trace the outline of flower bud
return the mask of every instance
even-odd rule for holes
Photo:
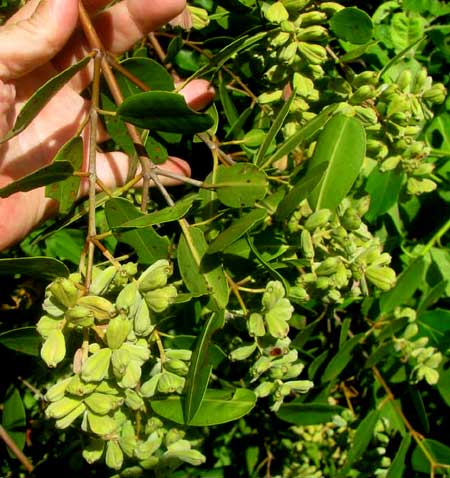
[[[302,363],[294,363],[296,364],[291,364],[288,368],[283,377],[283,380],[287,380],[292,378],[296,378],[301,374],[304,369],[304,364]]]
[[[107,440],[105,462],[108,467],[115,470],[120,470],[123,464],[123,454],[122,450],[117,442],[112,440]]]
[[[332,214],[329,209],[321,209],[314,212],[309,216],[305,222],[304,227],[309,231],[313,231],[318,228],[324,226],[328,223],[330,219]]]
[[[411,70],[407,69],[406,69],[401,72],[396,81],[397,85],[401,91],[405,93],[409,93],[411,92],[412,82],[412,75]]]
[[[155,327],[151,322],[150,312],[145,300],[141,301],[137,310],[135,314],[134,321],[134,331],[137,336],[141,336],[146,337],[152,332]]]
[[[167,259],[162,259],[155,262],[142,273],[138,280],[139,292],[144,293],[156,289],[164,287],[167,283],[168,278],[170,277],[173,271],[172,266]]]
[[[322,276],[329,276],[333,274],[337,271],[337,267],[340,262],[341,264],[341,260],[339,257],[335,256],[330,256],[325,259],[318,267],[315,271],[317,275]]]
[[[403,158],[399,155],[394,155],[396,156],[391,156],[387,158],[381,163],[380,168],[380,172],[384,172],[396,169],[397,167],[400,163],[402,159]]]
[[[81,403],[69,413],[55,422],[55,427],[59,429],[64,429],[71,425],[77,418],[85,412],[86,408],[86,406],[81,402]]]
[[[119,444],[124,453],[129,457],[134,457],[134,450],[137,444],[137,441],[134,426],[130,420],[126,420],[122,425],[119,440]]]
[[[44,315],[39,320],[36,326],[38,332],[44,339],[48,337],[50,333],[54,330],[63,330],[65,323],[64,319],[59,319]]]
[[[112,350],[108,348],[103,348],[91,355],[85,362],[82,366],[81,375],[82,379],[87,382],[101,382],[108,374]]]
[[[327,53],[326,49],[322,46],[317,44],[313,44],[304,42],[297,42],[297,48],[299,52],[304,58],[308,62],[314,64],[321,64],[327,60]]]
[[[111,359],[111,363],[115,377],[118,379],[121,379],[125,373],[127,367],[131,359],[129,351],[123,348],[119,348],[112,351]]]
[[[264,324],[263,315],[256,313],[252,313],[249,318],[247,324],[247,328],[250,336],[259,337],[264,336],[266,332]],[[236,358],[237,361],[241,359]]]
[[[92,311],[96,319],[100,321],[109,320],[115,313],[115,306],[110,301],[103,297],[90,295],[88,296],[84,296],[79,299],[77,304],[86,308]]]
[[[285,385],[289,386],[291,390],[292,390],[299,393],[306,393],[314,386],[313,382],[312,382],[308,380],[298,380],[296,381],[291,381],[285,382]]]
[[[186,376],[188,372],[189,368],[187,364],[181,360],[177,359],[169,359],[164,362],[164,369],[180,376]]]
[[[287,64],[291,64],[295,59],[295,58],[297,51],[297,45],[295,42],[291,42],[286,45],[282,48],[281,49],[278,54],[278,59],[282,62]]]
[[[376,92],[374,87],[370,85],[362,85],[353,93],[349,99],[349,103],[353,105],[358,105],[374,97]]]
[[[379,266],[372,267],[368,267],[366,270],[366,275],[367,279],[377,287],[383,291],[387,291],[394,287],[396,280],[396,276],[395,272],[392,268]]]
[[[87,422],[91,431],[97,435],[101,436],[110,435],[117,431],[117,424],[113,418],[107,415],[98,415],[88,410],[87,415]]]
[[[149,346],[145,339],[137,340],[135,344],[127,343],[127,342],[123,344],[122,348],[128,351],[131,359],[137,361],[142,364],[149,359],[150,353]]]
[[[50,418],[59,419],[67,415],[77,408],[82,401],[78,398],[64,397],[52,403],[46,408],[45,412],[46,416]]]
[[[132,308],[132,307],[139,298],[138,289],[138,285],[136,281],[132,281],[123,288],[118,295],[116,299],[115,306],[118,311],[125,311],[127,314]]]
[[[353,207],[349,207],[345,212],[341,218],[341,224],[349,231],[354,231],[360,228],[362,222],[357,210]]]
[[[167,309],[177,295],[177,291],[174,285],[171,285],[157,289],[149,291],[144,294],[144,298],[146,302],[150,309],[158,313],[160,313]]]
[[[100,439],[91,439],[88,446],[82,450],[82,454],[83,458],[88,462],[86,463],[92,464],[97,461],[102,457],[104,450],[105,444],[104,440]]]
[[[285,295],[285,291],[283,286],[280,281],[269,281],[266,286],[265,291],[262,298],[262,304],[266,310],[270,310],[274,308],[277,304]]]
[[[378,80],[378,73],[374,71],[362,71],[364,72],[358,74],[353,77],[352,82],[352,86],[356,88],[358,88],[364,85],[371,85],[375,86],[377,84]]]
[[[94,296],[99,296],[105,294],[108,288],[112,282],[117,272],[117,268],[112,265],[100,271],[97,270],[94,276],[89,289],[89,293]]]
[[[442,83],[435,83],[433,86],[425,91],[422,96],[424,100],[428,101],[434,104],[440,104],[444,102],[447,94],[447,91],[445,87]]]
[[[242,346],[230,352],[229,356],[230,360],[234,361],[239,360],[244,360],[248,358],[255,351],[257,346],[255,342],[253,344]]]
[[[313,25],[305,28],[301,28],[297,31],[296,36],[299,41],[311,42],[322,41],[326,40],[328,37],[328,32],[326,28],[322,26],[318,25]]]
[[[437,184],[433,181],[427,178],[419,179],[414,178],[410,177],[407,182],[407,190],[408,194],[413,195],[419,195],[425,193],[431,192],[437,188]]]
[[[301,233],[301,247],[304,257],[311,260],[313,259],[315,254],[314,247],[312,239],[311,234],[308,229],[303,229]]]
[[[48,336],[44,342],[40,352],[41,358],[44,360],[48,367],[54,368],[65,358],[66,352],[66,347],[64,335],[60,329],[55,329],[50,332]]]
[[[135,411],[139,410],[143,411],[145,410],[145,406],[144,402],[142,398],[136,391],[130,389],[126,389],[128,390],[125,390],[125,404],[131,409]]]
[[[168,394],[173,393],[182,393],[185,384],[185,380],[184,378],[170,372],[164,371],[161,375],[158,384],[157,388],[159,392]]]
[[[106,331],[106,342],[109,348],[114,350],[120,348],[125,341],[131,329],[131,322],[123,316],[119,316],[109,321]]]
[[[81,397],[91,394],[98,385],[94,383],[85,383],[77,373],[71,378],[66,390],[68,394],[75,395]]]
[[[258,398],[261,398],[269,396],[273,391],[275,387],[275,386],[273,382],[261,382],[254,390],[254,392]]]
[[[63,306],[67,308],[74,306],[77,301],[78,297],[79,291],[75,284],[69,279],[65,278],[58,278],[48,286],[48,289],[57,301],[59,303]]]
[[[183,349],[175,349],[167,348],[169,349],[165,349],[165,354],[167,359],[176,359],[185,361],[189,361],[190,360],[192,355],[192,351],[191,350]]]
[[[162,374],[160,373],[159,373],[155,375],[150,379],[144,383],[143,383],[141,387],[140,392],[143,397],[150,398],[156,393],[158,382]]]
[[[88,407],[91,411],[99,415],[105,415],[109,413],[117,408],[123,403],[123,399],[120,397],[112,395],[102,393],[94,392],[85,398],[84,402]]]
[[[188,5],[187,7],[190,13],[192,20],[192,27],[197,30],[199,30],[207,27],[210,22],[207,10],[192,5]]]
[[[164,443],[166,447],[168,447],[172,444],[175,443],[184,438],[185,434],[185,432],[176,428],[171,428],[166,434],[164,438]]]
[[[269,357],[263,356],[261,356],[253,365],[250,370],[251,374],[254,378],[252,381],[256,379],[262,374],[271,368],[272,364],[272,362]]]
[[[139,382],[141,377],[141,372],[142,374],[140,363],[134,360],[131,360],[126,367],[125,372],[123,376],[119,382],[118,380],[118,385],[122,388],[133,388],[137,386]]]
[[[149,457],[155,453],[160,447],[162,443],[162,434],[160,430],[158,430],[150,434],[150,435],[145,442],[139,441],[135,449],[135,457],[141,460],[145,459]]]
[[[274,91],[268,92],[262,93],[262,94],[258,96],[258,103],[261,104],[266,104],[273,103],[279,101],[283,98],[283,91],[281,90],[276,90]]]
[[[50,387],[47,391],[45,395],[45,400],[52,402],[60,400],[63,398],[66,391],[68,385],[72,379],[72,377],[65,378],[67,379],[60,380]]]
[[[289,14],[284,5],[279,1],[277,1],[271,5],[264,11],[264,15],[269,22],[276,23],[280,23],[289,19]]]
[[[65,312],[65,317],[69,324],[75,327],[91,327],[94,323],[94,314],[92,310],[88,308],[78,304],[72,307]]]
[[[311,0],[281,0],[282,4],[284,5],[287,10],[295,12],[301,11],[303,9],[310,3],[311,3]]]
[[[295,20],[295,24],[303,27],[315,24],[324,23],[327,19],[327,14],[323,12],[319,11],[311,11],[305,12],[300,14]]]
[[[168,450],[164,453],[163,458],[167,459],[175,457],[182,461],[190,464],[194,466],[198,466],[202,464],[206,461],[206,457],[197,450],[191,449],[191,445],[189,441],[185,440],[180,440],[168,446]]]

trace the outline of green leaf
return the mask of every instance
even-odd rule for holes
[[[120,241],[131,246],[135,250],[138,255],[140,262],[144,264],[151,264],[157,260],[163,258],[167,258],[169,254],[168,249],[170,244],[168,239],[157,234],[151,226],[143,230],[135,230],[123,232],[114,232],[115,237]],[[114,198],[107,201],[105,208],[105,214],[110,228],[114,229],[131,220],[145,216],[128,200],[121,198]]]
[[[275,216],[279,221],[285,221],[294,211],[305,198],[314,190],[321,180],[327,167],[326,163],[320,163],[316,167],[308,169],[307,174],[299,180],[283,199],[278,206]]]
[[[5,401],[3,402],[2,425],[19,449],[22,451],[25,445],[26,432],[25,428],[26,426],[26,417],[25,410],[22,399],[19,392],[15,387],[11,386],[7,391]],[[10,456],[15,456],[10,452]]]
[[[403,478],[406,465],[406,455],[409,449],[411,442],[411,436],[407,433],[403,438],[395,456],[389,468],[387,473],[386,478]]]
[[[276,150],[263,164],[260,169],[267,167],[279,159],[288,154],[303,143],[311,139],[328,121],[333,115],[338,105],[330,105],[325,108],[315,117],[311,120],[303,127],[293,135],[291,136],[282,143],[278,145]]]
[[[345,464],[338,474],[338,477],[347,477],[347,474],[353,464],[361,457],[368,447],[373,437],[374,430],[377,422],[379,414],[378,410],[372,410],[361,422],[356,430],[353,440],[352,446],[349,450],[347,459]]]
[[[216,181],[213,186],[216,190],[218,199],[226,206],[237,208],[248,206],[253,206],[256,201],[264,198],[267,192],[268,186],[267,180],[265,174],[258,170],[254,165],[246,163],[238,163],[231,166],[220,166],[217,168]]]
[[[237,389],[229,391],[210,389],[206,391],[204,398],[196,415],[189,424],[191,426],[211,426],[225,423],[239,419],[249,413],[256,403],[256,396],[251,390],[245,389]],[[159,400],[153,400],[149,403],[154,412],[163,417],[178,424],[185,425],[183,410],[183,398],[178,396],[172,396]]]
[[[404,179],[403,175],[394,170],[393,171],[381,172],[376,166],[367,179],[367,183],[365,189],[369,194],[371,199],[369,209],[364,218],[371,222],[372,222],[378,217],[385,213],[397,202]]]
[[[436,440],[430,439],[425,439],[421,441],[421,445],[426,449],[433,459],[436,464],[438,463],[444,465],[450,465],[450,448]],[[421,447],[416,446],[411,457],[411,464],[413,469],[417,472],[425,473],[429,474],[431,470],[431,464],[428,458],[423,451]]]
[[[285,102],[275,118],[271,124],[270,128],[265,137],[263,142],[257,152],[255,156],[254,162],[259,168],[264,164],[264,158],[267,151],[269,147],[274,140],[277,134],[281,128],[289,112],[291,106],[296,96],[295,91],[291,93],[290,98]]]
[[[327,366],[321,378],[321,383],[324,384],[337,378],[339,375],[345,368],[351,360],[353,351],[359,343],[364,335],[364,333],[360,333],[347,340],[334,357],[330,361]]]
[[[231,127],[237,120],[238,120],[239,116],[238,112],[234,104],[231,99],[231,97],[226,87],[226,83],[221,76],[219,83],[218,94],[219,92],[219,97],[223,107],[223,111],[228,122]]]
[[[422,313],[417,319],[417,323],[419,327],[419,335],[427,337],[430,339],[431,345],[435,346],[442,350],[450,346],[450,311],[445,309],[438,308]]]
[[[74,169],[72,165],[69,161],[58,161],[58,162],[50,164],[39,169],[22,178],[15,181],[0,189],[0,197],[5,198],[17,192],[25,192],[60,181],[62,181],[72,176]]]
[[[344,410],[344,407],[322,403],[303,403],[298,398],[288,403],[282,405],[276,415],[281,419],[287,422],[300,426],[305,426],[323,424],[331,422],[334,416],[339,414]]]
[[[163,91],[173,91],[175,87],[173,79],[169,72],[159,63],[151,59],[144,57],[132,57],[121,61],[120,65],[125,68],[130,73],[136,77],[149,89]],[[144,91],[119,72],[116,72],[117,79],[123,95],[125,98]]]
[[[326,208],[334,210],[348,193],[359,173],[364,160],[366,143],[365,136],[365,131],[362,125],[357,119],[340,114],[328,121],[318,138],[316,149],[309,165],[309,170],[324,162],[328,165],[321,182],[313,191],[310,196],[310,201],[313,208],[318,209]]]
[[[412,15],[402,11],[403,12],[398,12],[393,15],[390,28],[390,36],[396,51],[400,51],[423,38],[425,31],[426,20],[418,15]]]
[[[45,257],[22,257],[24,258],[4,259],[0,259],[0,275],[8,275],[12,276],[16,274],[22,274],[33,277],[42,277],[49,280],[59,277],[67,277],[70,272],[63,262],[53,258]]]
[[[150,91],[142,93],[136,94],[124,100],[117,110],[119,117],[125,121],[145,129],[177,133],[192,134],[207,130],[213,125],[214,121],[209,115],[198,113],[189,108],[183,96],[179,94],[163,91]]]
[[[382,313],[386,314],[393,311],[398,306],[407,304],[409,300],[420,285],[426,268],[426,261],[421,257],[414,260],[401,274],[398,279],[395,287],[389,291],[382,294],[380,298],[380,309]]]
[[[370,41],[373,31],[373,25],[370,16],[365,12],[355,7],[349,7],[341,10],[332,16],[330,22],[331,30],[335,33],[337,37],[353,44],[364,44]]]
[[[244,215],[232,223],[232,225],[218,235],[215,240],[211,243],[206,252],[208,254],[213,254],[222,251],[233,243],[245,234],[257,224],[267,217],[267,211],[264,209],[254,209],[249,213]]]
[[[439,381],[437,385],[438,390],[442,398],[447,406],[450,407],[450,369],[443,369],[442,366],[439,372]]]
[[[184,282],[189,291],[196,295],[210,295],[210,301],[209,305],[215,310],[219,310],[224,308],[228,302],[228,285],[221,265],[216,256],[205,254],[208,247],[202,231],[194,227],[188,228],[188,237],[184,233],[180,239],[177,251],[177,257],[179,269]]]
[[[210,358],[210,349],[213,334],[224,325],[224,310],[212,314],[208,319],[197,340],[193,351],[189,369],[186,379],[186,383],[184,393],[184,402],[183,406],[185,423],[190,424],[199,410],[208,387],[209,380],[212,369],[212,364]]]
[[[35,327],[23,327],[21,328],[13,329],[0,334],[0,344],[14,351],[28,355],[39,357],[40,348],[42,344],[42,340],[37,332]]]
[[[176,221],[184,217],[189,211],[197,197],[195,194],[191,194],[184,197],[175,203],[175,205],[138,217],[130,221],[123,223],[115,229],[126,229],[147,228],[153,225]]]
[[[53,77],[36,90],[24,105],[18,115],[12,129],[4,136],[0,140],[0,144],[4,143],[24,130],[39,113],[55,94],[77,73],[86,66],[88,62],[92,59],[94,53],[92,53],[76,63]]]
[[[62,181],[46,186],[46,196],[55,200],[59,203],[59,214],[68,214],[77,198],[81,178],[77,176],[72,176]],[[83,141],[81,137],[74,137],[61,147],[54,159],[54,163],[64,161],[68,162],[71,164],[74,171],[78,171],[81,169],[83,161]]]
[[[76,266],[79,266],[81,253],[85,244],[86,238],[86,234],[84,230],[80,229],[65,228],[52,234],[46,241],[45,255],[48,256],[57,258],[60,260],[69,261]]]

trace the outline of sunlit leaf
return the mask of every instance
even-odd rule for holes
[[[283,420],[296,425],[303,426],[316,425],[331,422],[334,416],[340,414],[345,409],[339,406],[326,404],[327,403],[304,403],[297,399],[287,403],[283,404],[277,413],[277,416]]]
[[[159,259],[168,257],[169,240],[165,237],[163,237],[156,233],[150,225],[148,228],[141,230],[134,230],[123,232],[116,231],[114,234],[118,240],[131,246],[137,253],[140,261],[144,264],[150,264]],[[105,212],[108,223],[112,229],[117,228],[123,224],[137,218],[144,217],[143,213],[139,212],[133,204],[127,200],[122,198],[113,198],[108,201],[105,206]]]
[[[94,54],[90,54],[75,64],[66,69],[60,73],[54,76],[35,91],[22,108],[16,119],[14,126],[4,137],[0,139],[0,144],[7,141],[24,130],[58,91],[77,73],[86,66],[92,58]]]
[[[7,275],[12,276],[16,274],[22,274],[33,277],[42,277],[48,279],[52,279],[58,277],[67,277],[70,272],[64,263],[56,259],[48,257],[21,257],[23,258],[0,259],[0,275]]]
[[[20,450],[23,450],[25,445],[26,433],[25,426],[26,428],[26,417],[25,410],[21,396],[17,388],[12,386],[8,389],[4,402],[3,400],[2,415],[2,424],[6,431]],[[8,449],[12,457],[16,456]]]
[[[227,391],[210,389],[206,391],[204,398],[196,415],[189,424],[191,426],[209,426],[221,424],[236,420],[248,414],[254,406],[256,402],[256,396],[250,389],[238,389],[231,391]],[[179,424],[185,424],[183,410],[183,398],[178,396],[172,396],[159,400],[152,400],[150,404],[153,411],[164,418]]]
[[[330,20],[330,25],[332,30],[337,36],[339,38],[354,44],[365,44],[371,39],[372,35],[373,27],[371,18],[366,12],[355,7],[349,7],[341,10],[332,16]]]
[[[238,163],[231,166],[219,166],[217,170],[216,179],[214,186],[216,189],[218,199],[224,204],[228,206],[237,208],[245,206],[253,206],[256,201],[264,198],[268,187],[267,180],[265,174],[259,171],[254,165],[246,163]]]
[[[245,234],[247,232],[264,219],[267,215],[267,211],[263,209],[254,209],[249,213],[242,216],[231,224],[230,226],[217,236],[207,249],[207,254],[213,254],[222,251]]]
[[[189,108],[183,96],[179,94],[165,91],[147,91],[149,92],[139,93],[129,97],[122,102],[117,111],[119,117],[125,121],[142,128],[153,130],[178,133],[191,134],[207,130],[215,123],[209,115],[198,113]]]
[[[316,209],[328,208],[334,210],[348,193],[359,173],[364,160],[366,144],[365,131],[362,125],[357,119],[340,114],[328,121],[318,138],[316,149],[313,156],[309,162],[309,169],[314,169],[318,164],[327,163],[327,168],[320,183],[313,191],[310,196],[311,205]]]
[[[17,192],[24,192],[65,180],[71,177],[74,171],[73,165],[68,161],[62,160],[43,167],[33,172],[26,176],[15,181],[0,189],[0,197],[5,198]]]
[[[224,321],[224,310],[212,314],[207,320],[197,340],[193,351],[188,373],[186,377],[186,383],[184,393],[184,417],[185,423],[190,424],[194,418],[200,407],[208,387],[209,380],[212,369],[212,364],[210,358],[210,351],[212,336],[219,328],[223,327]]]
[[[4,332],[0,334],[0,344],[8,348],[17,352],[37,357],[39,354],[40,347],[42,344],[42,340],[37,332],[35,327],[21,327]]]
[[[59,202],[59,213],[65,214],[69,212],[77,198],[79,188],[81,179],[79,176],[72,176],[62,181],[46,186],[46,197],[54,199]],[[80,171],[83,161],[83,141],[81,137],[75,137],[68,141],[58,152],[54,159],[54,163],[64,161],[69,162],[72,166],[74,171]]]

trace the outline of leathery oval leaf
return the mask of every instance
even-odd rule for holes
[[[248,163],[238,163],[231,166],[218,166],[215,183],[211,186],[215,188],[218,198],[224,205],[235,208],[239,208],[245,206],[254,206],[255,202],[264,198],[267,192],[268,186],[266,175],[255,166]]]
[[[319,135],[315,152],[309,163],[309,169],[313,169],[320,164],[326,163],[327,167],[321,180],[309,196],[311,206],[316,209],[326,208],[334,210],[348,193],[359,173],[365,157],[366,145],[365,131],[360,121],[355,118],[340,114],[329,120]]]
[[[177,133],[194,134],[209,129],[213,124],[213,120],[209,115],[198,113],[189,108],[183,96],[179,94],[165,91],[150,91],[134,95],[126,99],[119,107],[117,112],[121,119],[142,128],[160,131]]]
[[[236,389],[232,391],[209,389],[206,392],[198,411],[189,424],[192,426],[210,426],[225,423],[236,420],[249,413],[256,403],[256,395],[251,390],[245,389]],[[185,424],[183,409],[183,398],[178,396],[171,396],[167,398],[159,400],[152,400],[150,403],[154,412],[167,419],[179,424]]]

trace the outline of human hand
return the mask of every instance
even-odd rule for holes
[[[11,128],[20,109],[37,88],[57,73],[84,56],[90,49],[78,28],[78,0],[31,0],[0,29],[0,138]],[[23,132],[0,147],[0,188],[49,163],[63,144],[75,135],[81,119],[88,113],[89,103],[79,95],[92,79],[87,69],[77,75],[55,95],[35,119]],[[93,23],[106,49],[113,54],[119,54],[127,50],[144,35],[159,28],[182,11],[185,6],[185,0],[123,0],[95,16]],[[39,188],[28,192],[14,194],[0,201],[0,250],[7,248],[25,237],[35,226],[56,212],[58,203],[45,197],[45,188]],[[124,183],[127,175],[129,160],[125,154],[118,152],[97,154],[97,172],[99,179],[111,190]],[[205,80],[196,80],[187,85],[181,92],[191,107],[199,109],[207,105],[212,99],[214,92]],[[189,164],[178,158],[171,157],[162,167],[178,174],[190,175]],[[92,14],[106,6],[110,0],[84,0],[85,7]],[[166,185],[174,184],[173,180],[161,177],[161,182]],[[99,141],[106,139],[100,132]]]

